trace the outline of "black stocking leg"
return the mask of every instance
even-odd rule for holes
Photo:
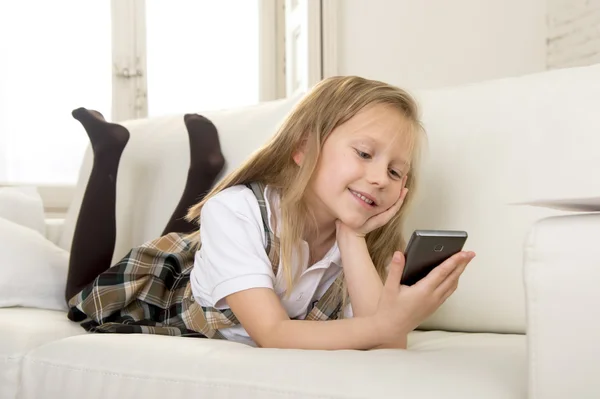
[[[94,156],[92,169],[83,198],[73,237],[65,295],[67,302],[99,275],[110,267],[115,245],[116,233],[116,218],[115,214],[116,194],[116,179],[119,162],[123,151],[129,139],[129,132],[123,126],[106,122],[100,113],[82,108],[72,111],[72,116],[81,123],[89,137],[93,151]]]
[[[163,235],[173,232],[189,233],[199,227],[185,220],[188,209],[203,199],[212,186],[216,178],[223,168],[225,161],[221,149],[217,129],[211,121],[199,114],[185,114],[184,121],[188,132],[190,147],[190,166],[184,191],[176,208],[163,232]]]

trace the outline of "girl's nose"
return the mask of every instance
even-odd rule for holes
[[[372,163],[367,170],[367,181],[371,184],[378,186],[384,186],[388,183],[389,179],[388,169],[387,166],[377,165],[379,164]]]

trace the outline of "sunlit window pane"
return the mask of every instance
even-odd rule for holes
[[[258,0],[231,0],[225,1],[203,0],[175,0],[171,1],[146,1],[147,26],[148,106],[149,116],[169,113],[190,112],[239,106],[257,103],[259,99],[259,10]]]
[[[15,182],[38,183],[72,183],[76,181],[77,174],[88,139],[80,124],[71,117],[71,110],[81,106],[98,109],[110,119],[111,101],[111,44],[110,1],[90,1],[72,0],[50,1],[21,0],[0,2],[0,179]]]

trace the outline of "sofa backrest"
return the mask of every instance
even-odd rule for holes
[[[421,328],[466,331],[521,333],[525,332],[524,293],[521,273],[524,242],[532,223],[540,218],[561,212],[540,208],[510,205],[515,202],[544,198],[583,196],[593,192],[600,193],[600,163],[596,155],[600,146],[600,124],[597,114],[600,101],[600,66],[551,72],[460,87],[414,92],[421,106],[428,137],[428,146],[423,165],[422,184],[406,227],[407,236],[415,229],[461,229],[469,232],[467,248],[479,253],[462,278],[459,290]],[[122,123],[130,130],[131,138],[121,160],[117,182],[117,241],[113,261],[119,260],[133,246],[157,237],[161,233],[184,188],[189,159],[187,136],[181,114]],[[227,163],[225,173],[229,173],[273,134],[299,98],[292,98],[240,109],[200,112],[216,124]],[[60,246],[69,249],[77,216],[93,158],[88,150],[83,163],[74,200],[68,214]],[[583,182],[575,182],[576,177],[584,178]]]
[[[600,191],[600,66],[560,70],[457,87],[417,92],[430,145],[422,176],[422,188],[415,202],[415,208],[406,227],[408,233],[414,229],[465,229],[469,234],[466,247],[478,254],[463,276],[457,291],[436,314],[421,327],[431,329],[515,333],[525,333],[525,301],[522,273],[523,251],[531,225],[540,218],[565,213],[555,210],[513,204],[541,200],[599,197]]]

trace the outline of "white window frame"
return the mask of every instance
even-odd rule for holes
[[[310,1],[304,0],[284,0],[285,38],[285,62],[286,96],[293,96],[307,90],[322,79],[321,56],[321,0]]]
[[[321,0],[321,43],[322,47],[321,51],[322,57],[322,78],[326,78],[336,76],[339,74],[338,67],[338,29],[339,7],[340,7],[339,0]]]
[[[113,40],[113,121],[121,121],[133,119],[144,118],[148,116],[148,93],[147,74],[145,0],[112,0]],[[278,99],[285,96],[284,43],[282,0],[259,0],[259,41],[260,45],[259,66],[260,81],[259,90],[259,102]]]
[[[147,71],[145,57],[145,0],[111,0],[112,20],[112,71],[113,75],[112,82],[112,120],[116,122],[132,119],[141,118],[147,115],[147,101],[144,100]]]
[[[259,64],[260,81],[259,96],[261,102],[280,99],[286,96],[285,86],[286,82],[285,75],[285,33],[284,2],[281,0],[260,0],[259,20],[259,41],[262,45],[260,47]]]

